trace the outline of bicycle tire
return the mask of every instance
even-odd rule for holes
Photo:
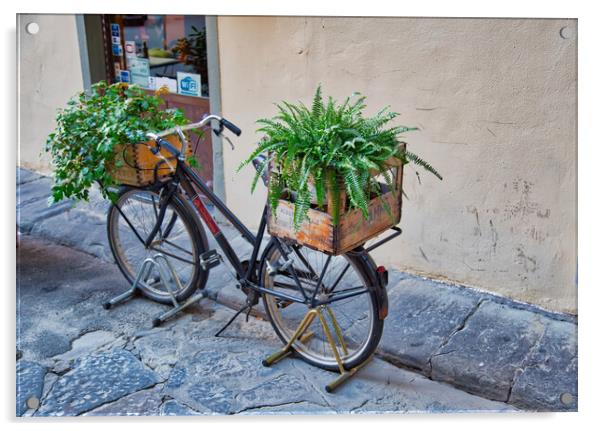
[[[170,256],[166,257],[176,269],[178,276],[182,276],[184,284],[183,288],[173,293],[178,302],[186,300],[198,289],[204,289],[208,276],[208,270],[203,270],[199,264],[199,256],[208,249],[206,234],[192,207],[182,195],[177,193],[172,196],[161,227],[171,231],[166,235],[171,235],[174,231],[174,225],[178,228],[177,232],[183,232],[184,237],[182,241],[186,241],[190,248],[184,256],[190,263],[184,263]],[[117,206],[123,211],[127,211],[127,200],[138,193],[138,200],[144,194],[159,196],[153,190],[122,186],[119,191],[117,201],[110,206],[107,216],[107,234],[112,254],[121,272],[130,284],[134,282],[139,268],[145,258],[153,255],[156,250],[140,249],[145,246],[139,241],[133,241],[138,248],[134,251],[125,249],[126,245],[121,237],[127,235],[128,228],[131,230]],[[172,304],[172,299],[168,292],[153,288],[153,286],[144,283],[139,286],[143,295],[159,303]],[[128,251],[135,258],[129,258],[125,255]],[[188,269],[185,273],[179,270],[184,267]],[[134,236],[132,230],[130,236]],[[166,241],[165,237],[160,241]],[[179,247],[183,244],[175,244]],[[167,225],[171,223],[171,228]]]
[[[348,370],[365,362],[375,351],[381,338],[384,326],[384,319],[379,318],[377,294],[372,286],[374,278],[370,274],[375,271],[376,266],[369,255],[363,252],[362,247],[341,256],[348,261],[364,284],[369,289],[365,295],[355,297],[358,302],[367,300],[366,309],[371,310],[368,314],[370,318],[369,333],[359,349],[352,354],[341,358],[344,368]],[[274,295],[263,293],[262,298],[265,311],[276,333],[283,343],[287,344],[291,337],[291,329],[296,328],[297,321],[288,328],[283,328],[283,319],[275,314]],[[310,352],[306,345],[297,342],[292,345],[296,354],[309,364],[330,371],[338,371],[339,367],[334,355],[329,358],[321,358]],[[263,287],[274,287],[266,285],[267,267],[267,262],[279,253],[275,238],[272,238],[265,250],[260,261],[259,282]],[[308,306],[299,303],[298,307],[304,307],[309,310]],[[318,317],[314,321],[318,321]]]

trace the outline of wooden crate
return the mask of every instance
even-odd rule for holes
[[[308,214],[309,219],[304,221],[299,230],[295,231],[293,225],[294,203],[281,198],[275,212],[270,210],[268,222],[268,232],[273,236],[290,239],[302,245],[333,255],[343,254],[357,247],[393,226],[397,225],[401,218],[403,166],[398,159],[392,159],[389,164],[394,173],[394,189],[375,197],[369,201],[368,208],[369,218],[365,219],[360,209],[346,210],[346,204],[347,196],[342,186],[338,225],[333,224],[332,204],[333,200],[327,190],[327,203],[325,211],[319,210],[316,205],[309,209]],[[383,204],[383,200],[388,204],[389,212]]]
[[[167,163],[158,155],[153,154],[147,146],[143,144],[133,145],[129,144],[115,146],[116,155],[113,163],[108,168],[112,177],[120,184],[135,186],[144,186],[155,182],[155,167],[157,167],[157,179],[161,180],[167,178],[175,172],[176,160],[167,149],[162,148],[160,152],[167,160]],[[174,135],[164,138],[173,145],[176,149],[180,150],[182,146],[179,137]],[[193,154],[189,144],[187,147],[187,157]],[[155,142],[148,142],[151,147],[156,146]],[[114,165],[118,162],[122,163],[119,168]]]

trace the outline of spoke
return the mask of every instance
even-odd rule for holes
[[[126,223],[134,233],[138,240],[143,244],[144,244],[142,237],[138,232],[134,225],[130,221],[128,217],[126,215],[125,210],[126,209],[117,207],[119,212],[120,212],[121,216],[126,222]],[[119,230],[119,220],[117,224]]]
[[[345,299],[357,296],[368,292],[368,289],[362,286],[363,287],[353,289],[348,289],[347,293],[338,293],[334,294],[324,301],[319,301],[318,304],[329,304]]]
[[[299,253],[299,247],[295,245],[292,247],[295,252],[295,253],[310,272],[313,278],[317,278],[318,276],[314,269],[313,268],[306,259],[300,251]]]
[[[156,251],[165,255],[171,257],[175,259],[192,265],[196,265],[196,263],[185,259],[183,258],[168,252],[160,248],[154,247],[150,247],[151,250]]]
[[[331,288],[327,289],[327,293],[330,293],[334,291],[341,280],[347,271],[350,267],[351,266],[350,263],[347,263],[343,270],[337,278],[335,282],[332,286]]]
[[[364,284],[359,286],[356,286],[344,289],[334,292],[329,292],[330,294],[329,298],[330,297],[335,297],[340,294],[342,294],[346,292],[352,291],[360,289],[364,289],[365,292],[369,291],[365,288]]]
[[[276,287],[280,287],[284,289],[288,289],[293,290],[298,292],[299,290],[298,286],[292,284],[280,282],[278,281],[274,281],[274,286]],[[307,293],[311,293],[312,291],[308,289],[302,289]]]
[[[333,256],[329,255],[325,264],[321,272],[320,277],[317,283],[317,285],[314,291],[311,300],[312,298],[312,304],[315,299],[319,289],[321,287],[323,279],[332,257]]]
[[[155,222],[158,220],[159,216],[158,209],[157,211],[157,206],[155,200],[155,195],[151,196],[152,203],[152,207],[154,212],[155,218]],[[161,227],[159,227],[159,231],[158,232],[159,236],[163,236],[161,231]]]
[[[164,243],[165,243],[191,256],[193,255],[193,253],[174,243],[166,239],[162,239],[161,242]]]

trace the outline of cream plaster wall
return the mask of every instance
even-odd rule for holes
[[[220,17],[218,21],[223,114],[244,129],[235,151],[224,148],[224,161],[227,201],[244,220],[256,226],[265,195],[262,190],[250,196],[251,167],[236,175],[236,166],[251,151],[259,136],[254,133],[256,118],[275,114],[274,101],[299,99],[308,103],[317,84],[321,82],[325,92],[340,99],[356,90],[367,95],[370,113],[388,104],[400,114],[399,124],[421,127],[421,131],[407,134],[410,149],[434,164],[444,176],[443,183],[420,171],[420,181],[413,169],[406,169],[404,188],[410,199],[404,201],[401,237],[375,253],[377,262],[420,274],[452,280],[558,311],[576,313],[576,90],[577,21],[571,20],[479,19],[245,17]]]
[[[64,106],[72,95],[83,89],[83,82],[76,26],[75,15],[33,15],[25,14],[18,17],[17,30],[18,34],[19,130],[19,165],[47,173],[50,173],[49,157],[43,150],[47,135],[55,128],[54,120],[57,108]],[[25,31],[26,25],[31,22],[39,24],[39,32],[33,36]]]

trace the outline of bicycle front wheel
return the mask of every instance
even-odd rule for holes
[[[293,263],[284,270],[274,272],[273,269],[283,265],[285,261],[277,246],[276,239],[272,239],[265,252],[261,263],[260,282],[262,286],[280,293],[301,297],[295,278],[299,281],[307,296],[311,297],[316,288],[320,275],[325,272],[316,296],[318,300],[325,303],[313,309],[305,304],[279,298],[270,294],[263,294],[263,301],[266,312],[277,334],[286,345],[290,341],[299,325],[310,310],[314,315],[313,319],[299,340],[295,341],[292,346],[302,359],[311,364],[327,370],[335,371],[339,369],[333,347],[337,349],[340,359],[346,370],[365,362],[376,349],[383,331],[383,321],[379,317],[376,294],[370,286],[369,272],[371,268],[359,251],[329,258],[326,254],[298,245],[292,246],[293,252],[289,256]],[[341,297],[352,292],[364,292],[357,295],[331,302],[327,302],[337,297]]]
[[[117,264],[129,283],[133,283],[145,259],[161,254],[165,257],[179,279],[180,285],[170,276],[167,286],[162,283],[158,269],[155,266],[139,286],[143,294],[153,300],[162,303],[171,303],[173,295],[177,301],[182,301],[192,295],[197,288],[202,289],[206,282],[208,273],[199,266],[199,255],[208,249],[206,237],[190,206],[186,204],[184,198],[176,194],[167,203],[163,220],[149,248],[143,243],[156,225],[164,199],[160,191],[130,188],[122,188],[117,200],[109,209],[107,223],[108,238],[111,250]]]

